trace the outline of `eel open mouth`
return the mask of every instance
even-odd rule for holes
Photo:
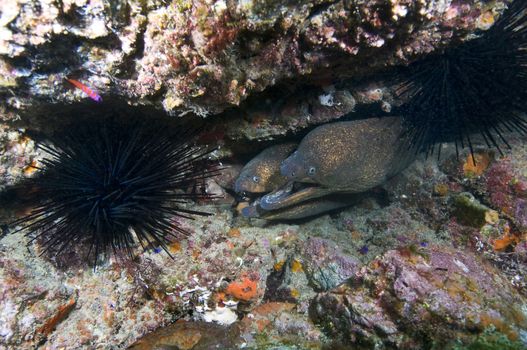
[[[283,207],[279,204],[293,192],[294,182],[291,181],[282,187],[262,197],[260,201],[260,205],[262,209],[266,210],[270,210],[277,209]]]
[[[262,197],[260,201],[260,207],[265,210],[274,210],[298,204],[310,199],[321,197],[334,192],[335,191],[329,189],[310,184],[309,187],[304,187],[295,192],[295,182],[291,181],[284,186]],[[301,185],[307,185],[306,183]]]

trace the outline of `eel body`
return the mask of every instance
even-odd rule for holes
[[[259,205],[266,210],[273,210],[290,206],[315,198],[338,192],[355,193],[363,192],[381,184],[407,167],[415,156],[415,152],[411,149],[406,148],[401,140],[403,133],[403,119],[399,117],[383,117],[333,123],[323,125],[310,132],[300,143],[297,150],[281,163],[280,169],[281,174],[289,180],[289,184],[262,197]],[[309,183],[314,185],[297,192],[291,192],[293,182]]]

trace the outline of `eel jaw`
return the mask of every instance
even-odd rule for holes
[[[241,210],[241,215],[246,218],[256,218],[260,217],[260,214],[258,210],[259,204],[259,203],[260,202],[256,201],[250,205],[246,207]]]
[[[291,181],[282,187],[264,196],[260,200],[260,207],[265,210],[272,210],[284,207],[280,203],[285,199],[289,197],[293,190],[294,181]]]
[[[297,192],[292,193],[294,182],[292,181],[283,187],[262,197],[260,201],[260,207],[264,210],[274,210],[298,204],[310,199],[321,197],[334,192],[334,191],[326,188],[314,186],[305,188]]]

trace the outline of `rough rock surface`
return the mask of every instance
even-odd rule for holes
[[[457,160],[451,144],[444,149],[441,160],[420,159],[399,176],[367,195],[360,203],[339,212],[304,221],[277,223],[246,219],[237,215],[235,198],[228,193],[245,157],[270,143],[249,144],[247,140],[269,140],[378,105],[386,112],[396,103],[378,73],[470,36],[478,29],[486,29],[510,0],[413,1],[397,0],[359,1],[187,1],[137,0],[119,1],[81,0],[43,1],[0,0],[0,121],[0,189],[34,173],[40,157],[34,140],[14,126],[59,128],[79,118],[121,110],[121,115],[166,115],[208,116],[202,142],[225,146],[217,154],[231,157],[229,171],[208,183],[209,190],[222,192],[226,198],[191,205],[216,215],[177,223],[192,233],[189,238],[169,245],[174,259],[154,250],[139,253],[135,262],[111,255],[95,271],[84,263],[82,246],[52,258],[40,255],[42,242],[33,242],[21,232],[0,237],[0,349],[125,348],[143,339],[146,344],[170,343],[181,348],[206,348],[215,345],[267,349],[311,349],[356,347],[418,348],[424,340],[436,340],[438,346],[520,349],[527,347],[525,317],[527,289],[527,150],[522,139],[508,138],[512,148],[503,156],[476,145],[476,166],[466,152]],[[64,81],[64,77],[77,79],[101,94],[104,102],[100,105]],[[21,213],[1,205],[2,231],[13,229],[3,224]]]
[[[302,255],[304,263],[304,269],[309,281],[316,291],[325,291],[333,288],[343,283],[349,278],[353,277],[358,271],[361,264],[358,260],[349,255],[343,253],[333,241],[320,238],[314,237],[308,239],[303,246],[303,250]]]
[[[312,317],[333,335],[341,337],[344,343],[355,344],[378,348],[421,349],[432,345],[438,349],[453,345],[453,339],[462,344],[470,343],[474,333],[481,332],[490,326],[507,335],[512,341],[525,340],[527,336],[527,300],[518,296],[507,281],[491,267],[469,253],[431,246],[415,250],[407,249],[393,250],[374,260],[346,284],[326,293],[319,294],[311,304]]]
[[[153,104],[172,114],[194,113],[203,116],[217,113],[239,104],[248,97],[278,83],[309,77],[311,85],[324,86],[333,77],[370,75],[386,66],[404,64],[455,39],[464,39],[477,29],[486,29],[508,1],[487,2],[475,0],[437,2],[433,1],[336,1],[330,0],[290,2],[286,1],[179,1],[139,0],[106,2],[98,0],[32,1],[2,0],[0,23],[0,90],[7,101],[2,106],[12,108],[18,113],[31,115],[40,104],[77,101],[86,97],[63,82],[66,76],[78,78],[110,99],[115,97],[137,104]],[[16,114],[8,115],[2,118],[15,118]]]
[[[175,260],[155,251],[140,254],[135,262],[122,261],[113,256],[95,272],[82,261],[83,249],[66,252],[55,258],[39,257],[39,242],[24,246],[28,239],[18,232],[0,239],[1,349],[58,348],[92,348],[107,345],[125,347],[152,331],[177,320],[189,322],[203,344],[232,344],[264,349],[302,341],[306,348],[347,347],[354,341],[367,347],[376,344],[380,347],[419,348],[422,339],[436,340],[438,344],[501,344],[520,349],[525,346],[525,275],[526,257],[525,238],[512,205],[498,207],[492,199],[506,198],[510,204],[522,201],[525,166],[525,151],[520,140],[511,139],[514,148],[503,157],[478,149],[478,157],[488,156],[488,162],[478,162],[480,169],[470,168],[468,158],[457,160],[446,151],[443,161],[418,161],[397,178],[385,185],[386,191],[375,191],[357,205],[337,213],[302,222],[269,224],[236,216],[228,204],[208,204],[204,209],[217,215],[191,222],[182,220],[178,223],[193,233],[190,237],[169,246]],[[473,193],[478,207],[494,211],[482,222],[470,220],[471,226],[458,220],[455,199],[461,193]],[[234,330],[224,332],[225,338],[217,340],[204,321]],[[166,336],[154,334],[144,341],[159,342]],[[161,332],[171,339],[179,339],[167,330]],[[492,190],[480,190],[489,182],[494,183]],[[187,342],[199,344],[197,335]]]

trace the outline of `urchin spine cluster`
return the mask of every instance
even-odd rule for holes
[[[114,251],[124,250],[131,256],[133,247],[138,242],[142,247],[159,246],[169,254],[167,244],[170,236],[177,238],[188,233],[173,223],[174,217],[191,218],[195,215],[209,215],[203,212],[186,209],[181,205],[189,201],[209,197],[202,189],[204,180],[214,174],[216,170],[207,159],[211,150],[195,146],[192,141],[196,131],[187,130],[169,134],[162,128],[141,123],[123,125],[112,119],[106,119],[101,122],[94,122],[53,140],[50,145],[39,145],[49,155],[41,161],[44,166],[39,175],[31,179],[29,184],[23,185],[29,190],[24,201],[25,205],[33,208],[30,213],[14,222],[34,240],[43,236],[43,252],[50,251],[57,254],[74,244],[87,241],[90,245],[88,256],[94,256],[95,264],[100,254],[110,249]]]
[[[474,152],[471,134],[479,133],[489,147],[496,147],[500,152],[503,145],[510,147],[505,136],[505,131],[517,131],[527,135],[527,122],[524,117],[527,107],[527,2],[523,0],[515,0],[497,22],[479,37],[454,47],[447,48],[441,53],[432,55],[409,66],[396,74],[396,94],[405,102],[402,107],[408,131],[406,136],[417,152],[433,153],[436,145],[441,142],[454,141],[459,156],[459,148],[469,147],[471,153]],[[439,157],[441,147],[437,151]]]

